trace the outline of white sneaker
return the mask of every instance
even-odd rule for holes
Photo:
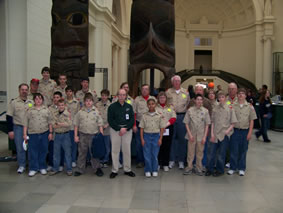
[[[48,172],[52,170],[52,167],[50,166],[48,166],[47,169]]]
[[[77,162],[72,162],[72,168],[75,168],[77,166],[76,163]]]
[[[153,172],[152,175],[153,177],[157,177],[158,176],[158,172]]]
[[[226,173],[229,175],[233,175],[234,174],[234,170],[230,170]]]
[[[169,168],[172,169],[174,167],[175,163],[174,161],[170,161],[169,164]]]
[[[25,167],[21,166],[20,166],[17,171],[17,173],[21,174],[25,171]]]
[[[59,170],[61,173],[64,169],[64,167],[63,166],[59,166]]]
[[[150,172],[146,172],[145,175],[147,177],[151,177],[151,173]]]
[[[184,162],[179,162],[179,169],[184,169]]]
[[[41,169],[40,172],[42,175],[46,175],[47,173],[46,169]]]
[[[245,175],[245,171],[241,170],[239,170],[239,174],[240,176],[244,176]]]
[[[29,175],[28,173],[29,177],[31,177],[36,176],[34,175],[38,172],[36,171],[31,170],[30,172],[29,170]]]
[[[119,169],[123,168],[123,166],[120,162],[118,167]]]
[[[230,163],[226,163],[225,167],[228,168],[230,168]]]
[[[169,167],[167,166],[163,166],[164,171],[167,172],[169,171]]]

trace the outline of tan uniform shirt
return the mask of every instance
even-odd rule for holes
[[[225,135],[225,131],[229,128],[231,124],[233,124],[237,123],[237,120],[236,115],[234,109],[230,106],[226,104],[222,105],[223,104],[218,104],[213,110],[211,120],[214,125],[214,136],[215,136],[217,140],[221,141],[224,139]],[[233,133],[233,129],[229,134],[228,136],[230,137]]]
[[[29,91],[27,98],[31,100],[33,100],[33,96],[35,96],[33,94],[35,93],[32,93]]]
[[[107,111],[108,113],[108,108],[111,104],[111,103],[108,99],[107,102],[105,104],[101,101],[99,101],[96,105],[96,107],[100,113],[103,120],[103,125],[107,125],[108,124]],[[110,129],[109,124],[108,126],[105,130],[104,128],[104,135],[110,135]]]
[[[174,109],[173,105],[168,106],[170,107],[166,106],[162,107],[162,106],[158,104],[156,108],[156,111],[163,116],[166,122],[167,122],[172,118],[176,118],[176,113]]]
[[[84,107],[75,115],[74,121],[74,125],[78,127],[80,133],[81,132],[87,134],[95,134],[99,132],[99,127],[103,126],[103,121],[101,116],[99,112],[96,107],[93,106],[90,110]]]
[[[58,106],[53,104],[52,105],[48,107],[48,108],[50,112],[52,117],[53,116],[54,117],[58,111]]]
[[[60,85],[59,85],[54,88],[54,92],[57,92],[58,91],[62,93],[62,96],[65,100],[66,98],[66,94],[65,89],[67,88],[67,84],[64,88],[60,87]]]
[[[49,124],[52,124],[52,118],[51,114],[49,110],[46,106],[42,106],[39,108],[33,107],[28,110],[24,119],[24,126],[26,126],[29,134],[38,134],[43,133],[49,130]]]
[[[67,109],[71,114],[71,119],[73,123],[73,121],[75,116],[78,112],[80,109],[80,105],[79,101],[73,98],[71,101],[68,101],[66,98],[66,103]],[[74,130],[74,126],[72,123],[71,130]]]
[[[209,115],[211,115],[212,111],[212,107],[211,103],[208,98],[204,97],[203,98],[203,107],[207,109],[209,111]],[[193,99],[195,98],[191,99],[189,103],[189,107],[195,106],[195,99]]]
[[[152,113],[148,112],[147,112],[142,115],[142,118],[139,125],[140,128],[143,128],[145,133],[159,133],[161,128],[165,128],[166,126],[166,122],[164,118],[157,112]]]
[[[236,115],[238,122],[236,123],[234,127],[236,128],[243,129],[249,129],[250,120],[251,121],[257,119],[256,113],[254,107],[246,101],[245,102],[243,105],[241,105],[237,102],[232,105]]]
[[[27,113],[27,110],[33,106],[33,101],[29,99],[28,99],[25,101],[24,101],[19,97],[17,97],[17,98],[11,101],[8,106],[7,115],[13,117],[13,124],[18,125],[24,126],[22,125],[24,125],[23,121],[26,113]]]
[[[53,123],[53,125],[57,123],[62,123],[66,125],[67,125],[67,126],[56,128],[54,128],[54,132],[57,133],[65,133],[69,131],[70,131],[72,123],[71,119],[71,115],[66,109],[61,113],[59,113],[59,109],[53,117],[52,125]]]
[[[238,97],[237,96],[232,100],[233,99],[229,96],[227,96],[226,99],[227,101],[225,102],[229,105],[237,102],[238,101]]]
[[[212,109],[212,110],[216,107],[215,106],[219,105],[219,102],[215,100],[216,101],[210,101],[210,102]],[[212,113],[212,111],[210,112]],[[211,114],[210,113],[210,115],[211,115]]]
[[[206,125],[207,125],[211,124],[210,115],[209,117],[209,112],[206,108],[202,107],[198,108],[194,106],[188,109],[184,118],[183,123],[188,124],[191,132],[193,136],[197,142],[201,142],[204,136],[205,130]],[[185,137],[188,139],[188,132]]]
[[[142,115],[146,112],[148,112],[147,101],[149,99],[154,99],[156,100],[154,96],[149,96],[149,97],[146,101],[143,96],[140,96],[136,97],[136,98],[134,102],[134,113],[136,113],[136,120],[140,122],[142,118]]]
[[[42,94],[44,97],[44,105],[49,106],[53,103],[52,102],[54,90],[57,85],[55,81],[51,79],[50,78],[47,82],[42,79],[39,82],[38,92]]]
[[[94,106],[98,101],[97,94],[93,92],[89,89],[87,92],[83,92],[83,90],[80,90],[76,92],[75,96],[76,98],[79,102],[81,107],[85,106],[84,105],[84,98],[85,94],[89,92],[90,93],[93,95],[94,102]]]
[[[174,88],[169,88],[166,92],[166,94],[168,99],[168,103],[174,106],[176,113],[185,113],[187,109],[188,103],[189,105],[190,98],[189,94],[186,89],[182,88],[180,88],[180,92],[178,94]]]

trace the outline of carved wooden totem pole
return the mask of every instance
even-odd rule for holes
[[[53,0],[52,13],[51,42],[51,56],[50,60],[51,78],[57,79],[60,73],[64,73],[67,74],[68,80],[68,84],[71,84],[75,90],[80,89],[80,78],[88,76],[88,16],[88,0]]]
[[[175,23],[174,0],[133,0],[131,15],[130,49],[130,60],[129,71],[133,77],[133,83],[130,82],[131,86],[132,96],[137,96],[139,80],[141,71],[145,69],[158,69],[163,72],[165,79],[165,83],[164,87],[168,88],[170,85],[170,80],[175,72]]]

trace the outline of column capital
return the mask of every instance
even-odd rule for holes
[[[268,40],[274,41],[275,39],[276,38],[272,35],[265,35],[261,37],[263,38],[262,39],[264,42]]]

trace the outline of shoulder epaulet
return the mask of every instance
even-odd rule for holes
[[[11,103],[16,99],[11,99],[9,103]]]

